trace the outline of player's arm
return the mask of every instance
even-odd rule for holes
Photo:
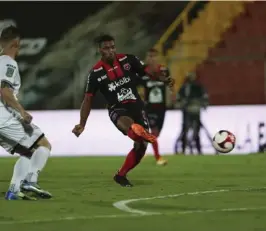
[[[7,106],[8,106],[19,112],[24,120],[29,123],[31,122],[32,118],[25,110],[22,105],[18,102],[13,93],[13,88],[14,76],[15,76],[17,71],[18,71],[16,66],[7,64],[3,69],[5,70],[1,73],[1,78],[0,76],[1,81],[0,85],[1,91],[1,98]]]
[[[78,125],[76,125],[72,131],[77,137],[82,133],[86,125],[87,120],[91,110],[92,104],[92,99],[93,97],[96,93],[98,89],[98,83],[96,79],[95,74],[93,71],[91,71],[88,77],[86,87],[85,95],[81,106],[80,113],[80,121]]]
[[[6,104],[10,107],[14,109],[20,113],[22,114],[26,112],[25,111],[21,104],[15,99],[13,92],[13,89],[11,84],[8,82],[4,80],[1,80],[1,97]]]
[[[80,112],[80,125],[83,127],[87,126],[86,125],[87,120],[91,110],[92,100],[93,96],[89,94],[85,94],[81,107]]]
[[[149,76],[151,79],[164,82],[171,87],[174,85],[174,81],[170,76],[168,71],[168,76],[166,73],[167,73],[164,69],[158,68],[158,65],[150,66],[149,67],[146,65],[139,59],[135,56],[133,55],[129,55],[129,59],[134,69],[138,74],[140,76]]]

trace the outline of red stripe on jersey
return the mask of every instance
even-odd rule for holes
[[[91,96],[95,95],[92,93],[86,93],[86,95]]]
[[[112,67],[110,64],[106,63],[101,60],[95,65],[94,65],[93,69],[95,70],[100,68],[103,67],[103,68],[106,72],[109,79],[111,80],[115,80],[124,76],[124,73],[122,68],[119,62],[119,59],[126,58],[126,55],[122,54],[117,54]]]
[[[114,63],[114,67],[115,66],[119,67],[115,69],[114,72],[115,72],[117,77],[120,78],[124,76],[124,73],[118,60],[116,59]]]
[[[134,102],[136,102],[136,100],[126,100],[121,102],[123,104]]]
[[[120,64],[117,58],[118,58],[117,56],[116,59],[114,61],[113,66],[109,65],[108,63],[102,62],[102,65],[105,70],[107,73],[108,78],[111,80],[115,80],[124,76],[124,74]]]

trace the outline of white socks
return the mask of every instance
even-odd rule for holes
[[[50,151],[48,148],[41,146],[37,148],[33,154],[30,160],[30,167],[28,172],[27,170],[28,175],[25,176],[27,181],[37,183],[39,174],[45,166],[48,159],[50,155]]]
[[[30,159],[24,156],[20,156],[20,157],[17,161],[14,167],[13,174],[10,185],[9,190],[12,192],[16,193],[20,191],[20,187],[22,183],[25,179],[29,182],[32,182],[37,183],[39,173],[40,173],[45,166],[48,158],[50,155],[50,150],[47,148],[42,146],[37,148]]]
[[[20,188],[21,184],[24,180],[27,175],[27,174],[29,170],[30,164],[30,159],[26,158],[28,157],[21,156],[17,161],[14,167],[13,174],[11,181],[9,190],[12,192],[16,193],[20,191]]]

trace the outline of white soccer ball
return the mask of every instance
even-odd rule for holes
[[[234,134],[229,131],[225,130],[219,130],[221,131],[217,132],[213,138],[213,146],[218,152],[223,153],[228,153],[234,149],[235,145],[235,143],[236,139]]]

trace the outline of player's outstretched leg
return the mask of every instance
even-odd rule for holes
[[[156,138],[148,132],[146,130],[144,127],[138,124],[134,123],[134,122],[130,117],[126,116],[122,116],[118,119],[117,124],[118,128],[123,131],[123,133],[128,135],[131,139],[135,141],[134,146],[134,148],[129,152],[123,165],[116,175],[114,176],[114,180],[119,184],[122,186],[127,187],[131,187],[132,185],[128,180],[126,176],[129,171],[137,166],[140,161],[145,154],[147,146],[147,142],[145,141],[153,142],[157,139]]]
[[[25,192],[30,192],[34,194],[36,196],[40,198],[46,199],[50,199],[52,196],[49,192],[42,189],[38,184],[38,176],[45,166],[49,156],[50,156],[51,146],[47,139],[44,136],[38,143],[36,149],[32,155],[32,156],[30,160],[30,165],[28,173],[21,187],[22,191]]]
[[[156,140],[156,141],[152,143],[152,145],[154,152],[154,156],[156,160],[157,165],[165,165],[167,164],[167,160],[162,157],[159,152],[159,147],[158,140]],[[156,127],[151,129],[151,133],[156,137],[158,137],[160,133],[158,128]]]
[[[126,176],[129,171],[134,168],[138,165],[145,154],[147,147],[147,143],[143,141],[139,142],[135,142],[134,144],[134,148],[129,152],[123,165],[116,175],[114,176],[114,180],[119,184],[124,187],[131,187],[133,186],[129,181]]]
[[[5,196],[5,199],[8,200],[36,200],[36,198],[31,197],[25,194],[20,190],[21,184],[25,178],[28,172],[29,167],[30,165],[30,161],[28,157],[22,156],[17,160],[17,161],[14,167],[13,174],[8,191]]]

